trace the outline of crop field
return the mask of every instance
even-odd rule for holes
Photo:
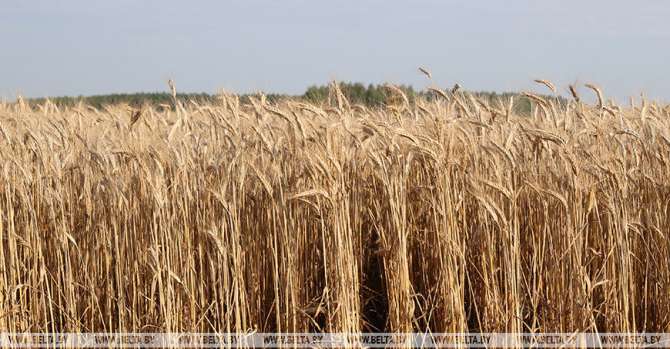
[[[428,96],[410,101],[398,87],[389,86],[395,102],[376,108],[354,105],[332,84],[330,101],[321,105],[295,100],[268,101],[260,95],[243,104],[237,96],[222,93],[217,101],[205,104],[174,98],[170,105],[137,107],[125,105],[96,108],[80,104],[70,107],[22,102],[0,105],[0,332],[377,332],[591,332],[670,332],[670,107],[637,98],[627,105],[613,105],[595,85],[565,100],[531,93],[511,99],[491,99],[433,89]],[[529,116],[514,111],[520,97],[533,102]]]

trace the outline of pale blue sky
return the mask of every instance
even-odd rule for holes
[[[551,79],[564,89],[571,82],[593,82],[603,86],[606,95],[621,98],[643,92],[649,97],[670,100],[670,2],[662,0],[619,1],[555,0],[445,1],[430,0],[398,1],[241,0],[237,1],[115,0],[0,0],[0,97],[13,98],[17,92],[27,96],[70,95],[165,90],[168,77],[175,79],[178,90],[214,92],[220,88],[240,92],[263,90],[271,92],[301,93],[308,85],[325,83],[331,79],[353,81],[407,83],[423,89],[429,83],[416,70],[421,65],[432,71],[435,83],[445,87],[457,82],[470,90],[542,90],[530,81],[535,78]]]

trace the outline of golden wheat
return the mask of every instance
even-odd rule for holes
[[[146,107],[128,114],[126,106],[62,108],[50,102],[35,108],[22,101],[0,106],[0,332],[177,331],[204,332],[411,331],[468,332],[670,331],[670,112],[668,107],[644,103],[644,108],[604,107],[601,90],[589,85],[598,95],[598,106],[584,105],[570,86],[575,102],[560,104],[531,93],[526,94],[536,105],[534,118],[514,114],[514,101],[485,101],[461,92],[431,89],[443,98],[410,102],[398,88],[389,86],[401,99],[403,108],[369,108],[351,105],[334,84],[331,105],[312,105],[291,101],[271,104],[262,96],[245,105],[235,95],[225,94],[214,104],[181,103],[171,82],[174,108]],[[554,91],[551,83],[537,80]]]

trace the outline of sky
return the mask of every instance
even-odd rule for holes
[[[382,83],[410,84],[419,89],[431,86],[450,87],[457,82],[468,90],[545,92],[533,79],[551,79],[564,94],[569,84],[594,83],[602,87],[606,97],[621,99],[642,94],[653,99],[670,101],[670,2],[663,0],[622,1],[618,0],[512,0],[486,1],[417,0],[411,1],[373,0],[191,0],[0,0],[0,99],[13,99],[18,94],[29,97],[97,94],[167,90],[166,80],[173,78],[178,90],[184,92],[216,92],[221,89],[241,93],[260,91],[299,94],[312,84],[324,84],[331,80]],[[431,82],[416,69],[421,65],[434,75]]]

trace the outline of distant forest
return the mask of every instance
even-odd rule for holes
[[[108,105],[118,104],[141,105],[159,105],[172,103],[172,96],[166,92],[144,92],[140,93],[132,93],[80,96],[48,97],[51,102],[59,106],[74,106],[80,102],[98,108]],[[383,85],[355,83],[338,83],[339,87],[350,103],[364,105],[370,107],[380,107],[390,103],[393,98],[398,98],[396,94]],[[328,101],[330,93],[330,85],[310,86],[302,95],[270,94],[264,95],[268,101],[277,101],[285,99],[300,100],[317,104],[322,104]],[[512,92],[499,93],[493,92],[469,92],[475,95],[493,100],[499,98],[507,99],[511,96],[516,96],[515,107],[517,112],[526,113],[531,111],[531,103],[528,97]],[[199,93],[177,93],[177,99],[183,101],[194,101],[198,103],[215,103],[217,99],[217,94]],[[402,85],[398,86],[406,95],[411,104],[417,97],[436,98],[433,93],[425,91],[416,91],[412,86]],[[43,104],[48,98],[34,98],[27,101],[31,104]],[[250,96],[254,96],[259,94],[244,94],[240,96],[243,103]],[[558,96],[545,97],[555,99],[562,103],[566,102],[565,98]]]

